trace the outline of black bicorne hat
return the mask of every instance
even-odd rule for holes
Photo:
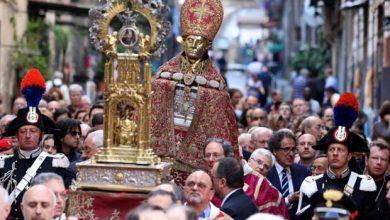
[[[340,127],[336,127],[329,130],[326,136],[325,136],[320,140],[318,144],[313,146],[313,149],[318,150],[325,151],[328,149],[329,145],[335,143],[339,143],[344,145],[347,146],[350,152],[369,152],[368,144],[365,140],[355,133],[348,130],[344,127],[342,126],[338,126]]]
[[[21,85],[21,93],[25,96],[27,103],[28,107],[18,110],[17,116],[14,120],[10,122],[2,136],[15,136],[16,132],[21,126],[28,125],[33,125],[41,129],[44,133],[57,135],[59,131],[56,127],[53,121],[49,118],[41,113],[37,107],[40,101],[45,90],[45,80],[42,76],[38,69],[30,69],[22,80]]]
[[[331,143],[338,143],[347,146],[350,152],[369,152],[368,144],[364,139],[355,133],[349,130],[356,119],[357,119],[359,110],[359,105],[358,101],[353,93],[344,93],[340,98],[333,108],[335,124],[336,126],[329,130],[326,136],[321,139],[318,144],[313,146],[313,149],[318,150],[326,151]]]
[[[52,119],[41,113],[38,108],[35,109],[35,113],[31,113],[29,107],[25,107],[27,108],[20,109],[18,112],[17,116],[14,120],[10,122],[2,136],[15,136],[17,130],[22,126],[29,125],[33,125],[39,128],[46,134],[52,134],[57,135],[61,132],[60,131],[55,125],[55,124]]]

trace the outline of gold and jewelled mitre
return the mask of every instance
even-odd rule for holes
[[[211,41],[213,40],[217,33],[222,23],[223,19],[223,8],[222,4],[220,0],[186,0],[182,6],[181,11],[180,21],[182,30],[182,36],[186,36],[190,35],[201,36]]]

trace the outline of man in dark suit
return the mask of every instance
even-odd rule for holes
[[[274,155],[276,159],[275,164],[268,173],[267,178],[271,183],[274,186],[280,191],[285,199],[286,204],[290,215],[290,219],[298,219],[295,213],[297,209],[299,198],[299,192],[300,186],[303,181],[310,173],[306,168],[298,164],[294,164],[294,158],[297,151],[297,143],[296,138],[294,134],[291,130],[287,129],[281,129],[272,135],[269,141],[269,149]]]
[[[220,209],[224,212],[231,216],[235,220],[242,220],[246,219],[253,214],[257,213],[257,207],[252,201],[245,193],[242,189],[244,185],[244,173],[240,163],[234,158],[220,158],[214,165],[212,169],[211,174],[213,180],[213,184],[215,192],[219,198],[223,199],[222,204]]]

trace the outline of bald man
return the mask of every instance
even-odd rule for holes
[[[184,195],[188,206],[194,209],[199,217],[203,219],[215,219],[215,218],[228,220],[233,218],[228,215],[220,210],[220,209],[216,207],[210,202],[214,195],[213,184],[210,176],[204,171],[199,170],[190,174],[187,178],[185,182],[184,191]]]
[[[21,209],[25,220],[39,219],[42,220],[49,220],[53,219],[55,211],[56,197],[52,190],[47,187],[43,185],[35,185],[27,190],[23,197],[21,204]]]
[[[11,205],[7,191],[1,186],[0,187],[0,220],[5,220],[9,214],[10,213]]]

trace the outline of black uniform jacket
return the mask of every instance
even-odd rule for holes
[[[343,174],[341,177],[337,177],[329,170],[324,174],[316,176],[307,177],[301,186],[301,205],[298,209],[298,211],[310,203],[308,201],[311,195],[318,191],[324,191],[328,189],[334,189],[338,190],[347,194],[345,188],[353,172],[348,169]],[[359,215],[357,219],[369,219],[373,220],[377,210],[375,200],[376,195],[375,194],[376,186],[374,180],[370,176],[364,175],[359,175],[355,173],[357,176],[353,189],[352,194],[348,195],[351,197],[359,211]],[[304,213],[298,217],[303,220],[310,219],[313,215],[313,206],[308,209]]]
[[[0,156],[0,184],[2,184],[4,188],[8,190],[9,194],[11,193],[26,173],[27,169],[31,167],[35,160],[38,156],[41,151],[40,149],[31,154],[30,158],[25,158],[21,153],[17,151],[14,155],[10,157]],[[36,172],[37,174],[45,172],[52,172],[60,175],[63,179],[66,187],[70,187],[69,186],[71,182],[74,177],[67,168],[69,166],[69,162],[65,155],[61,154],[51,155],[47,156],[39,168]],[[23,219],[21,210],[20,206],[24,193],[26,189],[21,192],[17,198],[13,203],[10,215],[11,219]]]

